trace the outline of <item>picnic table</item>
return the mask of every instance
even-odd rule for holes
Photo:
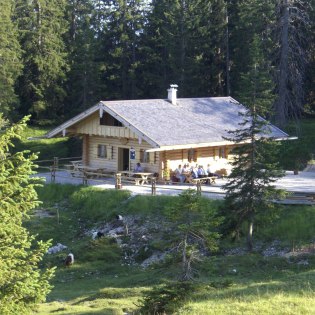
[[[212,176],[210,177],[194,178],[190,181],[194,184],[200,183],[201,184],[206,184],[204,183],[209,182],[210,185],[216,183],[216,178],[218,177]]]
[[[144,172],[139,172],[125,171],[121,171],[117,173],[121,173],[123,175],[122,180],[134,181],[135,183],[135,185],[141,185],[148,184],[149,179],[153,174],[154,173]]]
[[[106,170],[106,168],[102,167],[94,166],[82,165],[78,165],[77,168],[79,171],[88,176],[93,176],[100,177]]]
[[[183,175],[185,175],[185,181],[186,183],[190,183],[197,184],[199,182],[203,184],[207,182],[209,182],[211,184],[215,184],[216,182],[216,176],[210,176],[198,178],[195,178],[193,177],[191,172],[184,172]]]
[[[93,176],[100,177],[106,170],[106,168],[95,166],[84,165],[83,166],[82,161],[70,161],[71,164],[68,164],[64,165],[66,169],[70,174],[71,176],[76,177],[82,177],[84,174],[88,176]]]

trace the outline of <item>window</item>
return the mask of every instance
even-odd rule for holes
[[[143,163],[150,163],[150,154],[143,149],[140,149],[140,162]]]
[[[188,160],[189,162],[193,162],[194,161],[195,151],[194,149],[189,149],[188,152]]]
[[[226,151],[224,147],[220,147],[219,150],[219,158],[226,158]]]
[[[97,150],[97,157],[100,158],[107,158],[107,146],[105,145],[100,145],[99,143]]]
[[[122,123],[107,113],[104,112],[102,117],[100,119],[100,125],[114,126],[121,127],[123,126]]]

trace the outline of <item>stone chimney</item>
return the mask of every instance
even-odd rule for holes
[[[174,84],[171,84],[169,89],[167,90],[168,92],[168,101],[169,101],[174,105],[176,105],[177,97],[177,89],[178,85]]]

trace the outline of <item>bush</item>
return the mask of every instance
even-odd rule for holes
[[[138,310],[138,314],[172,314],[180,309],[196,289],[196,284],[186,281],[184,282],[175,282],[167,284],[161,287],[155,287],[144,295],[143,299],[139,301],[140,303],[140,309]]]

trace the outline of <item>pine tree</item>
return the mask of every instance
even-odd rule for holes
[[[180,87],[180,93],[182,97],[205,96],[214,96],[224,94],[225,78],[225,61],[226,49],[225,45],[226,7],[223,0],[179,0],[173,1],[163,0],[152,2],[152,8],[144,28],[143,38],[142,59],[144,61],[142,66],[144,81],[150,87],[149,92],[153,91],[154,95],[164,93],[170,83],[177,83]]]
[[[28,217],[29,211],[39,204],[35,188],[38,183],[38,179],[30,176],[33,172],[34,162],[36,156],[27,152],[10,153],[13,146],[12,141],[17,138],[20,138],[26,125],[27,118],[22,119],[21,122],[9,127],[5,125],[1,115],[0,120],[1,135],[0,139],[0,227],[0,313],[4,315],[8,314],[30,314],[38,302],[43,302],[51,288],[49,281],[53,275],[53,269],[43,271],[38,267],[49,244],[41,241],[34,245],[34,239],[22,224],[24,219]]]
[[[240,102],[246,105],[251,104],[255,104],[255,109],[257,113],[265,117],[270,115],[275,96],[274,95],[274,84],[272,74],[272,67],[270,62],[266,60],[263,52],[261,39],[258,35],[254,35],[250,47],[249,45],[247,68],[247,72],[241,73],[239,83],[240,90],[238,93],[238,98]]]
[[[68,67],[67,62],[67,54],[65,50],[64,36],[67,30],[67,23],[65,17],[65,0],[32,0],[30,1],[18,0],[16,2],[15,17],[19,30],[20,43],[23,50],[23,59],[24,69],[18,83],[19,96],[22,104],[21,110],[24,115],[31,113],[35,120],[50,119],[55,119],[59,116],[62,116],[64,111],[64,105],[63,101],[65,96],[64,84]]]
[[[12,18],[12,13],[13,15],[15,1],[11,0],[0,0],[0,76],[0,112],[4,113],[6,116],[10,115],[12,116],[18,105],[18,99],[14,88],[16,80],[22,69],[21,56],[21,49],[18,40],[18,35],[16,26]]]
[[[269,70],[270,84],[273,80],[271,74],[271,63],[267,61],[270,60],[273,46],[271,35],[272,27],[275,18],[274,14],[275,6],[273,0],[260,1],[258,0],[245,0],[237,1],[229,0],[229,25],[230,41],[231,75],[231,83],[232,95],[238,98],[244,93],[244,87],[247,91],[246,84],[239,78],[252,71],[255,65],[259,67],[259,74],[263,68],[266,75]],[[253,54],[256,54],[256,59],[253,59]]]
[[[103,80],[106,91],[107,98],[116,99],[134,99],[139,95],[136,77],[136,73],[139,65],[138,51],[141,45],[140,40],[140,33],[142,32],[145,16],[146,1],[142,0],[117,0],[113,1],[103,0],[101,6],[96,11],[99,22],[98,36],[102,43],[101,49],[103,65]]]
[[[205,202],[195,190],[187,190],[179,195],[177,202],[167,211],[167,215],[174,224],[172,228],[173,232],[173,241],[181,252],[181,258],[182,266],[180,278],[181,281],[187,281],[192,280],[195,275],[195,270],[194,266],[200,259],[200,247],[204,246],[211,250],[215,250],[217,247],[217,242],[219,235],[216,229],[222,219],[216,216],[215,209],[207,202]]]
[[[68,2],[67,11],[67,17],[69,28],[66,38],[67,48],[69,55],[69,72],[67,77],[66,90],[67,94],[66,101],[67,105],[65,114],[70,116],[80,112],[93,105],[97,102],[105,97],[107,93],[106,88],[102,84],[101,79],[103,75],[103,56],[101,41],[98,34],[98,25],[95,17],[94,4],[92,0],[72,0]]]
[[[284,127],[290,118],[297,120],[302,114],[304,103],[304,97],[305,69],[307,62],[307,38],[304,36],[308,33],[309,23],[309,2],[304,0],[279,0],[277,3],[277,21],[275,31],[276,38],[275,40],[277,44],[276,49],[276,57],[274,61],[276,68],[276,76],[277,98],[274,105],[274,115],[275,123],[280,127]]]
[[[277,144],[268,135],[268,124],[258,115],[254,106],[240,114],[243,118],[239,129],[229,132],[231,136],[226,139],[232,141],[238,144],[232,153],[236,156],[231,164],[233,168],[231,173],[228,177],[228,182],[223,187],[226,193],[224,209],[228,224],[228,229],[238,232],[244,223],[248,223],[247,242],[248,250],[252,252],[253,246],[253,236],[254,224],[263,222],[273,218],[275,211],[273,200],[278,198],[282,193],[271,184],[284,175],[280,169],[277,160]]]

